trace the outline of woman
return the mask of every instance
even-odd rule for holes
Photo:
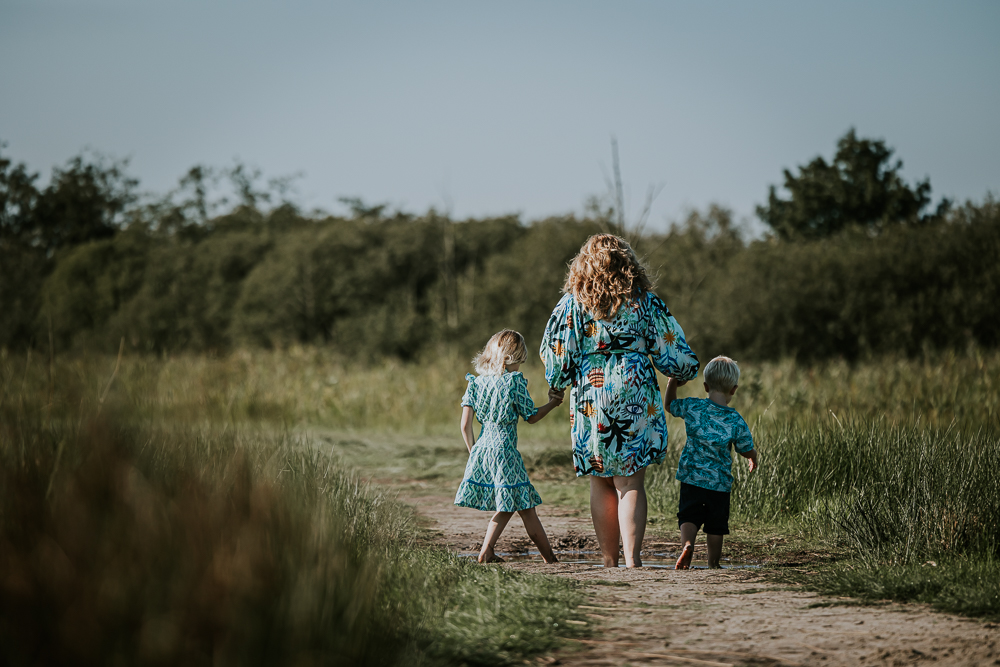
[[[640,553],[646,522],[645,467],[663,460],[667,443],[666,421],[654,369],[683,381],[697,378],[698,360],[685,341],[683,332],[664,304],[651,290],[652,286],[629,244],[615,235],[601,234],[589,237],[571,264],[561,298],[548,321],[540,350],[549,385],[559,390],[571,384],[570,414],[576,475],[590,475],[591,512],[605,567],[618,567],[618,544],[621,537],[627,567],[641,567]]]

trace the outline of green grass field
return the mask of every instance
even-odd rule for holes
[[[226,376],[230,362],[125,360],[114,374],[115,359],[61,360],[51,366],[7,357],[0,368],[0,662],[12,664],[316,664],[385,665],[515,664],[582,632],[576,606],[583,596],[572,582],[479,565],[443,551],[419,546],[418,529],[408,508],[362,478],[312,432],[289,430],[280,414],[253,408],[252,390],[215,403],[214,386],[237,386],[239,379]]]
[[[282,351],[239,351],[224,357],[183,355],[167,358],[145,357],[124,359],[116,387],[133,408],[156,419],[319,426],[338,429],[433,435],[457,433],[457,406],[465,387],[464,374],[472,369],[468,359],[449,352],[417,365],[388,360],[375,365],[356,365],[325,349],[295,347]],[[844,419],[876,419],[890,423],[926,426],[995,427],[1000,419],[1000,354],[974,350],[966,353],[944,353],[923,359],[883,358],[853,365],[839,361],[801,367],[793,363],[742,364],[741,387],[733,404],[753,426],[776,424],[831,426]],[[54,388],[49,386],[48,359],[6,355],[1,359],[6,389],[37,394],[79,395],[85,406],[93,406],[115,365],[115,357],[56,358],[52,372]],[[565,405],[530,430],[531,438],[565,439],[568,414]],[[544,399],[546,387],[540,362],[531,357],[523,369],[536,402]],[[700,395],[701,387],[692,383],[681,389],[681,395]]]
[[[505,664],[545,651],[576,631],[571,624],[581,594],[567,581],[481,567],[441,552],[416,547],[414,521],[379,485],[380,480],[435,492],[454,491],[466,459],[457,424],[468,360],[446,353],[432,363],[359,366],[318,348],[294,348],[282,351],[240,351],[224,357],[125,358],[0,355],[0,567],[4,601],[0,615],[0,644],[11,663],[42,653],[49,661],[200,662],[213,655],[244,663],[313,662],[333,651],[352,664]],[[872,600],[916,600],[973,616],[1000,617],[1000,484],[996,461],[1000,459],[1000,353],[973,351],[914,360],[883,358],[853,365],[746,364],[734,405],[749,421],[760,453],[761,469],[751,477],[737,461],[733,537],[760,556],[777,541],[833,555],[836,562],[785,576],[820,591]],[[533,479],[547,502],[586,508],[587,484],[574,478],[569,455],[566,406],[536,425],[520,427],[522,451]],[[647,477],[653,530],[671,530],[678,488],[672,477],[683,439],[683,424],[671,418],[671,455]],[[547,386],[536,361],[524,369],[539,403]],[[531,603],[514,606],[497,603],[510,595]],[[700,384],[688,383],[681,394],[700,395]]]

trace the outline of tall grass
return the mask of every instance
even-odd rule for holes
[[[50,383],[44,366],[36,373],[7,361],[0,370],[0,662],[15,664],[371,664],[509,664],[546,649],[580,630],[563,622],[574,617],[579,594],[568,581],[485,568],[445,553],[416,548],[414,522],[406,509],[344,468],[337,458],[285,430],[206,420],[195,405],[172,414],[149,389],[163,378],[146,378],[139,369],[149,360],[124,364],[110,391],[106,371],[100,378],[86,374],[90,361],[81,360],[75,376],[63,383],[57,363]]]
[[[1000,556],[1000,479],[996,474],[1000,448],[1000,434],[993,432],[888,424],[878,420],[861,420],[826,428],[802,428],[787,424],[759,435],[762,466],[755,474],[748,474],[745,466],[735,466],[738,515],[742,521],[773,521],[791,517],[814,525],[826,523],[848,539],[860,557],[881,562],[912,563],[934,558],[962,555]]]
[[[845,416],[845,420],[769,422],[758,421],[753,429],[761,467],[750,475],[744,462],[735,456],[732,523],[739,527],[796,533],[809,541],[844,547],[853,557],[798,580],[821,593],[856,596],[868,600],[924,601],[944,611],[1000,619],[1000,474],[1000,430],[993,427],[925,426],[916,420],[901,424],[882,419]],[[673,478],[680,445],[673,437],[669,460],[646,475],[651,511],[671,517],[677,509],[679,486]]]
[[[363,365],[326,348],[294,347],[285,350],[244,350],[220,357],[183,354],[173,357],[125,356],[115,388],[132,411],[166,422],[212,421],[237,423],[254,422],[417,434],[456,434],[459,405],[465,387],[464,374],[473,371],[469,359],[448,349],[414,364],[390,359]],[[803,367],[792,362],[742,363],[741,386],[733,404],[751,424],[781,423],[834,425],[836,419],[880,418],[890,422],[941,426],[1000,427],[1000,352],[972,349],[961,353],[947,352],[916,359],[885,357],[854,365],[838,360]],[[113,355],[59,356],[52,362],[36,353],[33,358],[0,350],[3,390],[16,393],[22,389],[37,396],[79,396],[93,409],[116,359]],[[536,437],[557,439],[568,443],[568,404],[529,430]],[[544,402],[547,387],[542,366],[532,355],[523,369],[536,402]],[[698,380],[681,388],[681,395],[704,395]],[[54,405],[54,415],[65,411],[66,406]],[[671,421],[675,431],[681,422]]]
[[[792,525],[815,535],[846,540],[860,559],[878,563],[918,563],[928,559],[959,556],[1000,556],[1000,477],[996,475],[1000,451],[1000,433],[995,431],[889,424],[882,420],[863,419],[825,426],[789,424],[758,426],[754,432],[761,467],[751,475],[741,458],[734,464],[733,520],[743,525]],[[668,515],[676,511],[679,488],[672,478],[677,463],[669,461],[649,475],[648,491],[652,509]],[[676,447],[671,450],[675,461],[678,454]]]

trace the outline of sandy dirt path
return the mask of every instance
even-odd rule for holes
[[[609,570],[583,564],[546,565],[537,560],[510,562],[503,567],[567,577],[582,583],[589,598],[582,610],[595,630],[590,640],[580,641],[538,661],[543,664],[591,666],[601,665],[648,664],[708,666],[735,665],[1000,665],[1000,630],[997,625],[935,612],[922,605],[843,606],[851,601],[824,597],[769,582],[766,572],[745,569],[672,571],[667,569]],[[454,506],[451,498],[435,496],[403,497],[423,518],[431,541],[458,552],[478,551],[488,514]],[[588,515],[543,504],[538,512],[556,550],[597,548]],[[497,547],[499,552],[520,552],[529,546],[519,519],[514,517]],[[643,549],[650,551],[672,551],[672,543],[647,537]]]

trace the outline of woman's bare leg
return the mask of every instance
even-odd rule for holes
[[[647,501],[644,485],[645,468],[630,476],[624,477],[617,476],[613,478],[615,487],[618,497],[618,521],[626,563],[626,567],[642,567],[640,554],[647,520]]]
[[[535,508],[519,511],[519,514],[529,537],[537,546],[543,559],[547,563],[554,563],[559,562],[553,552],[545,531],[537,515]]]
[[[604,567],[617,567],[619,559],[619,542],[620,534],[618,514],[618,495],[612,478],[606,478],[590,476],[590,502],[592,518],[596,535],[601,549]]]
[[[503,562],[495,553],[494,550],[496,543],[513,514],[513,512],[496,512],[491,519],[488,525],[482,548],[478,557],[478,563]]]

